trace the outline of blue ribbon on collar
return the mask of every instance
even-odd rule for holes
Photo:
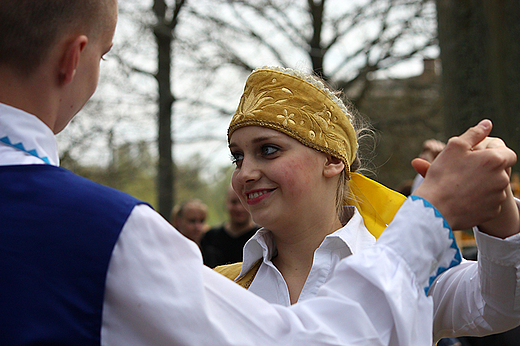
[[[38,158],[42,160],[47,164],[50,164],[50,161],[47,156],[43,157],[39,156],[36,150],[35,149],[31,150],[27,150],[24,146],[22,142],[14,144],[13,144],[7,136],[0,138],[0,142],[1,142],[15,148],[27,153]]]

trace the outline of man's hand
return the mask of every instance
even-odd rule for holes
[[[492,129],[492,123],[488,120],[483,120],[476,126],[469,129],[460,136],[451,138],[445,148],[431,164],[422,159],[416,159],[411,163],[417,172],[425,177],[424,181],[413,194],[425,198],[440,211],[452,229],[466,229],[486,222],[497,217],[500,213],[503,203],[510,200],[508,193],[510,177],[509,178],[510,167],[516,163],[516,154],[504,145],[501,140],[487,137]],[[484,227],[484,231],[489,231],[489,234],[499,236],[496,222],[489,227]],[[506,219],[498,222],[501,226]]]
[[[511,184],[509,183],[505,191],[506,193],[506,200],[500,205],[500,214],[496,217],[478,226],[480,230],[490,235],[501,238],[505,238],[519,232],[520,230],[520,213],[516,201],[515,201]],[[497,138],[486,138],[480,145],[484,146],[480,149],[501,148],[506,147],[505,143],[501,140]],[[506,171],[509,177],[509,181],[511,181],[511,168],[507,168]]]

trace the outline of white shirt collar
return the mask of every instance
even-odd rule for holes
[[[0,103],[0,165],[32,164],[37,163],[44,164],[59,165],[59,159],[55,137],[50,128],[35,116],[19,109]]]
[[[363,249],[374,245],[376,240],[374,236],[368,231],[364,224],[362,217],[356,208],[354,207],[354,213],[346,225],[326,237],[325,238],[318,249],[327,249],[331,251],[339,251],[344,253],[342,257],[355,253]],[[243,255],[244,259],[242,269],[240,275],[244,274],[262,257],[264,262],[270,261],[277,251],[271,231],[262,227],[245,245]]]

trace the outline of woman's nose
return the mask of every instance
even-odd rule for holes
[[[236,175],[237,180],[242,184],[258,180],[260,178],[261,174],[260,168],[257,161],[253,158],[249,157],[244,157]]]

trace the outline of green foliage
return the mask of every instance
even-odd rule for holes
[[[120,190],[129,194],[152,205],[156,198],[154,186],[155,164],[153,159],[149,152],[145,142],[138,143],[126,143],[116,148],[111,150],[111,159],[108,165],[104,166],[96,165],[83,165],[68,156],[61,157],[61,165],[77,174],[92,180],[98,183]]]
[[[177,193],[176,200],[177,205],[189,199],[197,198],[203,201],[208,207],[208,214],[207,223],[212,226],[219,224],[225,221],[227,217],[225,206],[225,195],[230,182],[231,171],[231,167],[225,167],[220,169],[213,181],[205,181],[201,176],[206,167],[199,163],[203,161],[196,154],[187,164],[177,165],[176,184],[176,189]]]
[[[112,149],[110,164],[104,166],[92,164],[88,165],[81,164],[66,154],[61,158],[61,165],[79,175],[85,177],[103,185],[115,188],[150,204],[155,208],[156,199],[156,160],[150,153],[147,143],[126,143]],[[195,156],[189,162],[176,166],[176,202],[181,203],[187,199],[200,198],[208,207],[208,216],[207,223],[212,226],[224,222],[227,218],[224,201],[226,192],[230,182],[232,167],[226,167],[219,169],[213,181],[207,181],[201,177],[206,168],[202,165],[199,157]]]

